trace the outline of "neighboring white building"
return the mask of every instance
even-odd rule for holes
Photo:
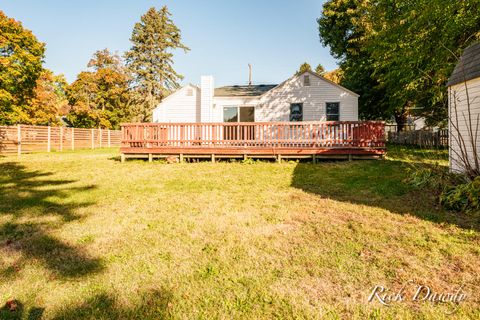
[[[163,100],[153,112],[153,122],[170,122],[183,123],[206,122],[259,122],[282,121],[358,121],[358,99],[359,95],[335,83],[328,80],[313,72],[307,72],[294,76],[278,85],[260,85],[232,86],[215,88],[213,76],[201,76],[201,87],[190,84],[180,89]]]
[[[463,164],[459,159],[461,156],[461,149],[459,146],[462,140],[464,141],[466,148],[465,148],[471,163],[474,163],[474,143],[476,146],[477,159],[479,158],[480,146],[480,138],[477,129],[478,123],[480,116],[480,42],[472,45],[465,49],[448,82],[449,110],[449,148],[450,167],[452,171],[460,172],[465,171]],[[468,113],[468,100],[470,104],[471,117]]]

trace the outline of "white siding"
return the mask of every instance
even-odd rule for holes
[[[189,123],[200,122],[200,91],[196,86],[187,85],[166,98],[156,108],[153,113],[153,122],[185,122]],[[187,95],[190,89],[193,94],[192,96]]]
[[[458,172],[465,171],[459,159],[460,150],[459,145],[459,136],[461,135],[467,147],[470,159],[473,159],[473,154],[472,141],[469,132],[469,128],[473,128],[473,134],[475,140],[475,132],[477,124],[477,120],[480,115],[480,78],[478,78],[459,84],[449,87],[449,113],[450,121],[449,125],[450,139],[450,148],[449,152],[450,160],[450,167],[452,171]],[[467,90],[465,89],[468,88],[468,93],[469,97],[472,122],[471,127],[468,118]],[[477,137],[477,151],[480,150],[480,137]],[[458,131],[454,128],[457,127]]]
[[[358,96],[339,86],[310,73],[310,86],[303,86],[303,75],[291,78],[281,85],[271,90],[262,96],[258,97],[211,97],[210,95],[213,91],[213,77],[202,77],[202,87],[207,91],[202,98],[201,90],[197,87],[190,85],[183,88],[168,97],[154,110],[153,117],[154,122],[223,122],[223,108],[227,106],[255,106],[255,122],[282,121],[289,121],[290,109],[290,103],[303,103],[303,121],[326,121],[326,102],[340,102],[340,121],[358,121]],[[189,88],[193,88],[194,95],[189,97],[186,93]]]
[[[303,103],[303,121],[326,121],[326,102],[340,102],[340,121],[358,121],[358,97],[346,90],[312,74],[310,76],[310,86],[304,86],[303,80],[303,76],[297,77],[290,79],[282,85],[270,91],[261,98],[256,117],[257,121],[289,121],[290,109],[290,104],[295,103]]]

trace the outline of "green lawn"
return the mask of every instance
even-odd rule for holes
[[[0,310],[0,319],[156,319],[269,318],[450,319],[480,318],[480,227],[472,217],[444,212],[438,207],[433,192],[415,189],[404,182],[406,165],[412,163],[440,161],[445,166],[445,154],[394,148],[385,161],[326,162],[315,165],[307,163],[257,163],[253,164],[227,163],[162,164],[139,161],[118,162],[118,150],[103,150],[29,155],[0,158],[0,308],[10,300],[15,299],[16,309],[10,302]],[[464,283],[467,300],[459,305],[404,301],[388,307],[366,301],[375,284],[398,290],[408,279],[446,293]]]

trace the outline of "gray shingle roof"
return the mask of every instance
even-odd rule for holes
[[[471,45],[465,49],[461,57],[448,81],[447,86],[451,86],[466,81],[480,77],[480,41]]]
[[[278,85],[253,85],[249,86],[248,85],[244,86],[227,86],[216,88],[214,95],[218,97],[239,96],[259,96],[263,94],[277,86]]]

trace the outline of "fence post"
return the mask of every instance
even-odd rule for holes
[[[60,132],[59,130],[60,142],[59,147],[60,151],[63,151],[63,127],[59,127]]]
[[[108,146],[110,149],[111,145],[111,134],[110,129],[106,129],[108,130]]]
[[[103,143],[102,138],[102,130],[101,128],[97,129],[99,130],[99,145],[101,149],[102,147],[102,141]]]
[[[20,123],[17,127],[17,153],[19,157],[21,154],[22,149],[21,145],[22,141],[21,136],[21,126]]]
[[[74,147],[75,144],[74,142],[75,140],[75,131],[74,129],[76,128],[71,128],[71,150],[74,150],[75,149],[75,145]]]
[[[94,149],[95,148],[94,143],[94,130],[92,127],[91,132],[91,149]]]
[[[47,152],[51,152],[51,128],[52,127],[48,126],[47,133]]]

